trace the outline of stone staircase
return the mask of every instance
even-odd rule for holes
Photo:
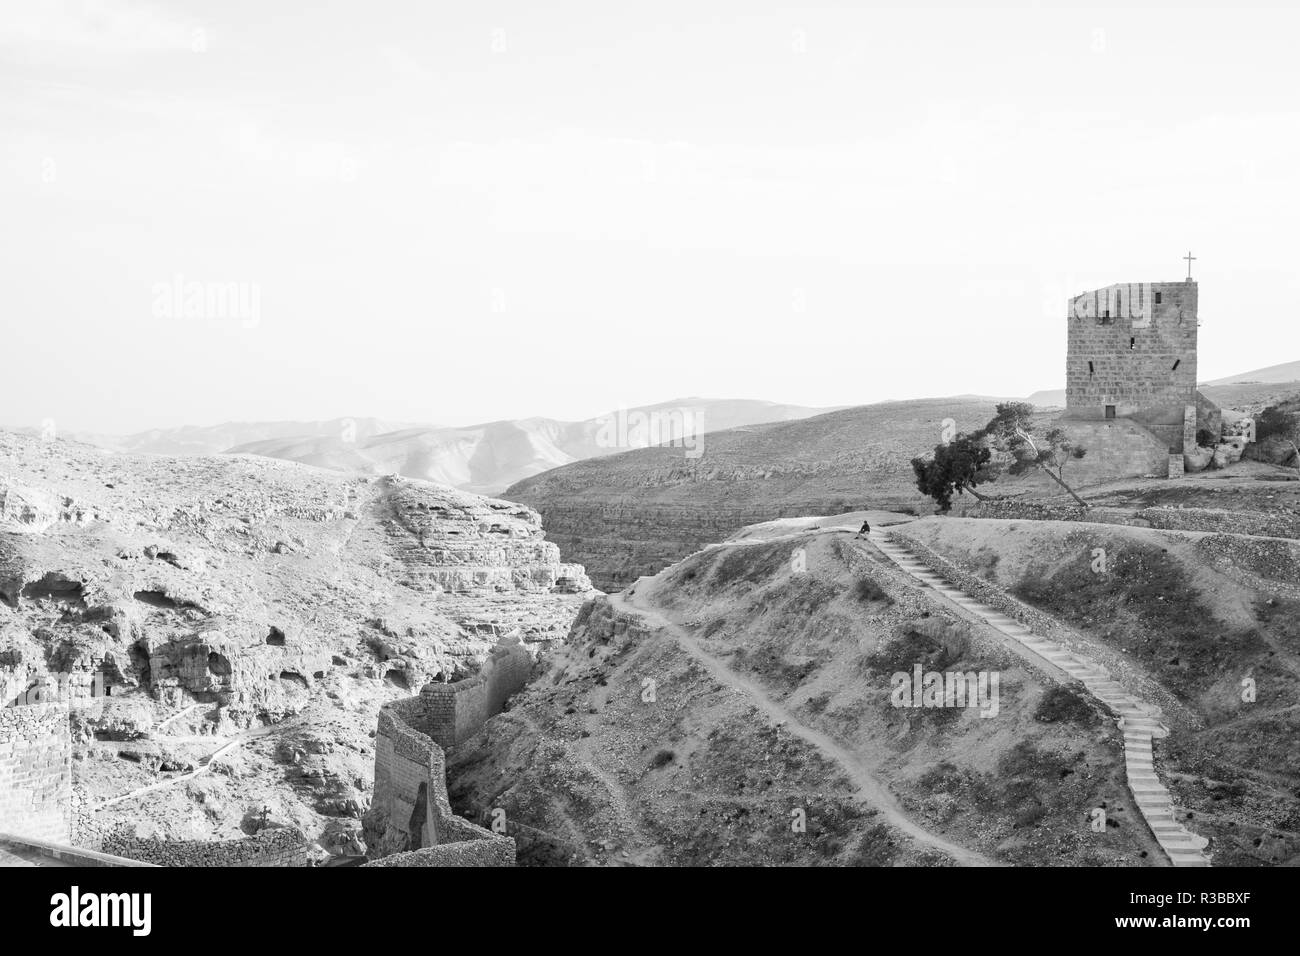
[[[1212,865],[1205,851],[1209,841],[1177,823],[1171,795],[1158,778],[1153,764],[1152,739],[1168,735],[1159,708],[1129,695],[1103,668],[1030,630],[1012,618],[983,603],[953,585],[914,556],[904,545],[880,531],[872,530],[869,541],[902,570],[1076,680],[1118,716],[1118,725],[1123,734],[1126,774],[1129,788],[1138,808],[1173,867],[1204,867]]]

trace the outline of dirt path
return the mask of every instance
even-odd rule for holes
[[[616,815],[620,823],[634,838],[641,849],[629,854],[625,864],[639,866],[654,866],[659,855],[657,842],[642,830],[629,800],[626,787],[616,778],[599,765],[592,750],[592,742],[597,739],[599,715],[605,711],[612,688],[606,686],[595,688],[591,703],[599,713],[585,715],[584,726],[590,735],[574,741],[573,749],[578,757],[592,774],[602,783],[608,793]]]
[[[982,855],[953,843],[928,831],[911,820],[885,785],[874,776],[858,757],[827,735],[802,723],[788,710],[759,685],[738,674],[700,647],[692,636],[657,611],[641,605],[635,597],[629,600],[625,591],[609,595],[609,599],[616,609],[640,616],[675,639],[679,644],[714,680],[745,695],[753,706],[777,725],[814,747],[843,770],[857,789],[860,796],[883,816],[886,821],[919,843],[943,851],[965,866],[992,866],[997,864]]]
[[[89,812],[95,812],[137,797],[191,780],[211,770],[218,758],[249,740],[264,737],[303,723],[301,716],[275,724],[251,728],[225,738],[225,742],[207,757],[201,765],[194,770],[128,792],[108,799],[89,807]],[[188,739],[184,737],[171,738],[164,735],[163,740],[180,741]],[[200,740],[212,740],[209,736]]]

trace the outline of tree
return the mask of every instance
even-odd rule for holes
[[[1290,446],[1297,462],[1297,468],[1300,470],[1300,416],[1298,410],[1285,408],[1280,405],[1266,407],[1257,417],[1255,431],[1256,441],[1261,443],[1270,439],[1275,439]]]
[[[1064,468],[1069,461],[1083,458],[1087,451],[1071,441],[1059,426],[1048,430],[1042,438],[1035,439],[1031,431],[1031,421],[1034,405],[1022,402],[1006,402],[997,404],[995,415],[985,427],[975,434],[995,447],[1012,455],[1012,460],[1004,467],[1007,473],[1014,476],[1039,468],[1066,491],[1083,508],[1090,507],[1064,480]]]
[[[948,443],[935,446],[933,457],[928,459],[918,457],[911,460],[917,487],[922,493],[934,499],[942,512],[950,511],[953,494],[968,491],[978,499],[985,500],[974,488],[979,483],[992,480],[996,475],[988,466],[993,453],[980,436],[960,433]]]

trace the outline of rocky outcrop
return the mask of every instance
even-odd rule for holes
[[[1191,473],[1202,471],[1210,465],[1214,457],[1214,450],[1206,447],[1197,447],[1184,454],[1184,468],[1186,472]]]

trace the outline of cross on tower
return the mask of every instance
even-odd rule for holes
[[[1188,272],[1187,279],[1190,280],[1191,278],[1191,264],[1194,259],[1198,257],[1193,256],[1190,251],[1187,256],[1183,257],[1188,263]]]

